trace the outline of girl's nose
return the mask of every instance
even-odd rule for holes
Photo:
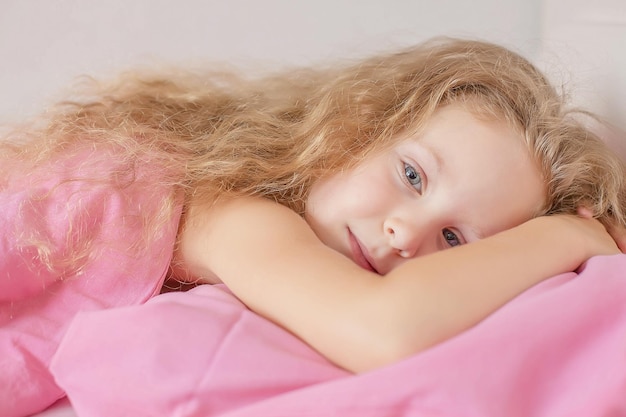
[[[410,223],[398,218],[389,218],[384,224],[384,232],[391,247],[403,258],[412,258],[416,256],[424,242],[425,232],[419,225]]]

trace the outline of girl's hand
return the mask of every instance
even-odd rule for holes
[[[620,252],[626,253],[626,228],[620,225],[613,225],[604,229],[610,235],[614,242],[617,246]],[[592,219],[593,215],[592,211],[585,207],[580,207],[578,210],[578,215],[584,219]]]
[[[626,253],[626,229],[622,226],[618,225],[616,226],[612,226],[608,228],[608,232],[615,242],[622,253]]]

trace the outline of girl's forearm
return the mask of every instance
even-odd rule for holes
[[[385,277],[380,290],[371,305],[378,305],[376,317],[377,325],[389,331],[389,357],[380,360],[390,361],[424,349],[449,338],[474,325],[522,292],[545,279],[563,272],[574,270],[589,257],[585,245],[571,229],[572,225],[564,219],[553,217],[544,217],[534,219],[515,228],[477,242],[410,261],[397,268]]]
[[[252,309],[292,331],[337,364],[353,371],[362,371],[394,361],[432,346],[474,325],[515,296],[540,281],[558,273],[573,270],[598,250],[589,251],[587,239],[582,239],[580,231],[564,218],[538,218],[505,232],[478,242],[411,260],[382,277],[360,268],[350,260],[323,245],[302,219],[287,209],[265,201],[248,201],[240,204],[236,202],[212,211],[206,219],[186,228],[181,240],[182,258],[193,276],[218,276]]]

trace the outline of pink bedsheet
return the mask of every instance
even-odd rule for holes
[[[475,327],[442,344],[393,365],[355,376],[335,367],[294,336],[246,309],[224,286],[202,286],[188,292],[159,295],[141,306],[78,314],[53,361],[52,370],[57,382],[67,393],[79,417],[137,416],[324,417],[445,416],[453,417],[626,416],[626,255],[592,258],[580,272],[559,275],[527,291]]]

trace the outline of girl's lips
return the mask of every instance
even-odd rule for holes
[[[352,233],[348,228],[348,233],[350,246],[353,260],[356,264],[365,269],[373,272],[378,273],[378,272],[373,265],[369,259],[368,253],[364,250],[361,244],[358,240]]]

